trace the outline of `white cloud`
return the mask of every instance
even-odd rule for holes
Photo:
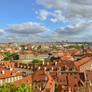
[[[91,20],[87,22],[86,22],[87,20],[79,18],[77,18],[73,23],[67,26],[63,27],[62,27],[57,28],[52,32],[47,28],[38,23],[28,22],[29,23],[16,24],[12,24],[8,26],[5,30],[6,31],[10,33],[6,38],[10,41],[10,40],[15,41],[55,41],[68,40],[66,39],[71,40],[78,40],[91,39],[91,36],[85,37],[81,37],[81,34],[85,34],[86,33],[90,30],[92,30],[92,20]],[[46,33],[48,34],[43,34]],[[79,36],[80,34],[80,38]]]
[[[39,23],[33,22],[26,22],[28,23],[14,24],[8,24],[8,27],[4,29],[0,30],[0,34],[2,31],[5,31],[7,35],[3,38],[3,40],[10,41],[38,41],[36,40],[40,41],[40,35],[44,35],[42,34],[49,32],[50,30],[44,26]],[[42,38],[41,40],[43,40]]]
[[[38,14],[38,11],[35,11],[35,14]]]
[[[54,23],[60,21],[60,22],[69,22],[68,19],[65,18],[65,16],[63,16],[62,12],[60,10],[56,10],[52,12],[50,12],[44,9],[42,9],[42,10],[38,11],[38,13],[36,13],[39,16],[37,17],[39,19],[42,21],[46,20],[48,18],[49,15],[51,17],[50,20],[52,22]],[[36,12],[37,12],[37,11]]]
[[[42,24],[31,22],[27,22],[29,23],[16,24],[9,24],[7,28],[4,30],[11,33],[22,34],[37,34],[45,32],[48,32],[50,30],[48,29],[44,26],[40,25]]]
[[[47,11],[43,9],[44,10],[40,10],[39,13],[38,19],[42,20],[42,21],[47,19],[47,18],[50,14],[51,13]]]
[[[55,18],[51,18],[50,21],[54,23],[59,21],[64,22],[70,22],[61,14],[63,13],[59,10],[55,10],[52,14],[51,12],[52,17],[53,17]]]
[[[76,20],[73,24],[69,25],[66,27],[57,28],[54,32],[62,36],[67,37],[71,37],[80,35],[86,33],[84,32],[89,32],[87,31],[92,30],[92,22],[88,21],[87,23],[86,20],[82,19],[76,19]]]
[[[6,32],[2,29],[0,29],[0,36],[4,35],[5,33]]]
[[[73,18],[77,16],[82,16],[88,18],[92,18],[92,11],[91,13],[92,9],[92,0],[37,0],[37,4],[42,5],[48,8],[52,8],[57,9],[61,11],[62,11],[62,13],[66,16],[70,18]]]
[[[56,28],[53,32],[49,34],[44,37],[43,35],[42,38],[49,41],[51,41],[49,40],[54,41],[69,40],[74,41],[86,41],[91,40],[92,41],[91,37],[92,35],[85,35],[85,34],[89,33],[90,34],[91,33],[92,34],[92,30],[91,32],[92,28],[92,21],[91,20],[87,22],[86,21],[88,20],[77,18],[74,22],[73,24],[72,22],[72,24],[65,27]],[[89,31],[90,29],[90,33]]]
[[[53,23],[57,22],[57,19],[56,18],[52,18],[49,20]]]

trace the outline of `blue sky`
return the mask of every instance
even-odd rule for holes
[[[0,3],[0,12],[1,10],[0,19],[1,23],[0,24],[2,24],[4,26],[8,24],[13,24],[18,23],[31,21],[35,21],[35,16],[33,10],[32,12],[33,7],[36,7],[32,4],[35,3],[33,1],[35,0],[1,0]]]
[[[75,40],[79,41],[80,40],[91,41],[92,27],[91,17],[92,15],[91,11],[92,7],[92,1],[90,0],[85,0],[85,2],[82,0],[74,1],[74,2],[71,0],[35,0],[0,0],[0,35],[1,33],[0,41],[39,41],[57,41],[68,40],[72,41],[72,38],[75,42]],[[84,11],[85,8],[85,13]]]

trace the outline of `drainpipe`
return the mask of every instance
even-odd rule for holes
[[[84,71],[85,83],[87,82],[86,72]]]

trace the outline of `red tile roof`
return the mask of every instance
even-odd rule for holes
[[[29,85],[32,84],[32,76],[30,75],[28,76],[23,78],[12,83],[18,86],[22,84],[20,83],[25,83]]]
[[[22,76],[22,73],[19,71],[15,70],[11,70],[4,68],[3,67],[0,71],[0,79],[8,78],[16,76]]]
[[[86,72],[87,81],[88,80],[92,80],[92,71],[88,70],[84,72]]]
[[[79,67],[84,64],[90,61],[91,59],[89,57],[86,57],[82,58],[82,59],[75,62],[73,63],[77,66],[75,67]]]

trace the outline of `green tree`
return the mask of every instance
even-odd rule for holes
[[[15,53],[11,55],[13,59],[14,60],[18,60],[19,59],[19,55]]]
[[[19,59],[19,55],[16,53],[10,54],[12,53],[6,52],[4,53],[6,56],[2,61],[14,60],[18,60]]]
[[[32,90],[32,86],[29,86],[25,83],[23,83],[19,86],[13,85],[15,84],[7,83],[9,84],[4,84],[6,85],[2,86],[2,88],[0,88],[0,92],[31,92]]]
[[[35,64],[41,64],[42,62],[42,60],[37,59],[33,59],[32,63]]]

